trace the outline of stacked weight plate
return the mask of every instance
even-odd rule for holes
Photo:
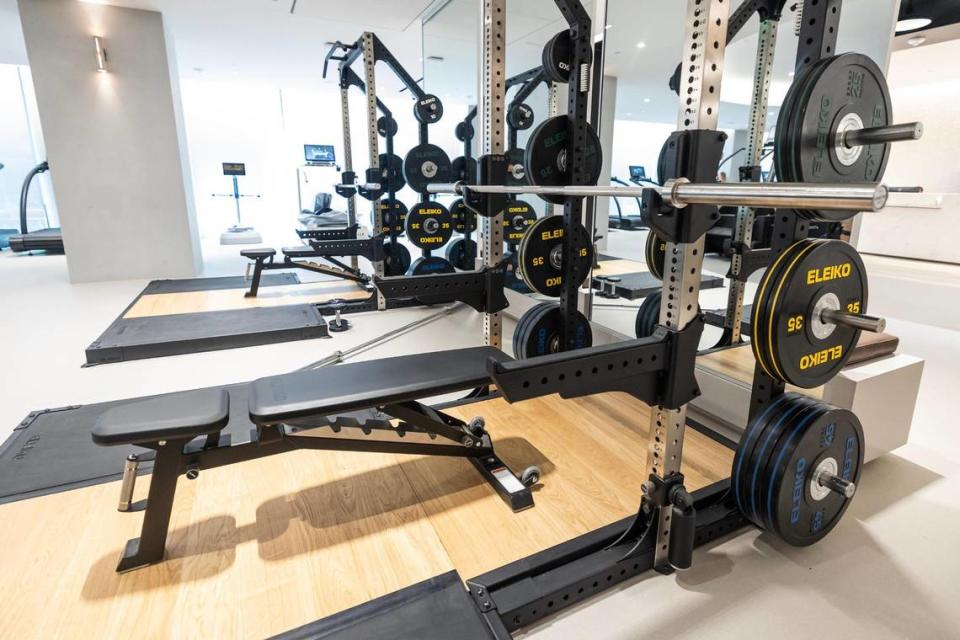
[[[862,427],[853,413],[795,393],[786,393],[777,398],[749,426],[734,457],[732,479],[733,497],[744,516],[758,527],[773,532],[792,546],[807,546],[821,539],[837,524],[849,505],[852,496],[828,489],[818,481],[819,471],[826,471],[854,485],[858,482],[863,461],[864,444]]]

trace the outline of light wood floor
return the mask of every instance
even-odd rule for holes
[[[599,262],[599,266],[593,269],[594,275],[609,276],[621,275],[633,273],[643,273],[647,272],[647,268],[643,262],[627,259],[614,259],[610,260],[603,260]]]
[[[338,279],[326,281],[265,287],[261,288],[256,298],[247,298],[243,295],[248,289],[227,289],[143,295],[124,315],[125,319],[166,315],[289,305],[320,303],[336,298],[354,300],[370,297],[370,293],[350,281]]]
[[[5,577],[0,584],[0,638],[116,638],[147,637],[260,638],[288,630],[454,568],[466,579],[635,513],[646,468],[648,408],[624,394],[609,394],[567,401],[552,397],[510,405],[497,399],[449,410],[463,419],[483,414],[502,458],[517,471],[535,463],[544,471],[533,508],[514,515],[466,460],[342,452],[300,451],[203,472],[195,482],[180,478],[165,562],[121,576],[113,570],[124,541],[138,534],[143,515],[115,511],[119,486],[115,482],[0,506],[0,563]],[[733,453],[694,431],[687,430],[684,471],[692,490],[729,475]],[[144,498],[149,480],[141,477],[136,498]]]

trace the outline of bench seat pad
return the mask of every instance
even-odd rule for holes
[[[106,411],[98,418],[92,433],[93,442],[100,445],[140,444],[182,438],[190,438],[219,432],[227,423],[229,418],[229,394],[223,388],[216,388],[175,393],[122,405]]]
[[[271,257],[276,254],[276,250],[272,248],[254,248],[252,249],[245,249],[240,252],[241,256],[253,259]]]
[[[285,257],[293,258],[304,257],[317,257],[322,255],[311,246],[303,245],[298,246],[293,246],[283,247],[281,250]]]
[[[419,354],[346,364],[262,378],[253,382],[249,397],[250,419],[257,424],[274,424],[293,419],[314,416],[324,416],[392,403],[418,399],[478,387],[491,382],[487,367],[487,359],[493,358],[500,362],[512,359],[500,350],[490,347],[477,347],[457,350]]]

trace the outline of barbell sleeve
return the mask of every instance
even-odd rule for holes
[[[855,495],[856,489],[855,483],[842,478],[832,473],[825,471],[821,471],[816,478],[817,484],[849,499]]]
[[[919,140],[923,134],[923,125],[919,122],[906,123],[850,130],[844,133],[842,140],[847,147],[865,146],[903,141]]]
[[[822,209],[860,211],[878,211],[885,206],[888,195],[885,185],[871,183],[862,185],[797,183],[721,183],[697,184],[680,179],[668,182],[664,187],[563,186],[552,187],[537,186],[469,185],[461,182],[427,184],[429,193],[463,195],[467,192],[504,194],[551,195],[570,197],[641,197],[646,189],[656,189],[669,205],[679,208],[692,204],[702,204],[781,208]]]
[[[862,330],[874,333],[880,333],[884,331],[886,327],[886,321],[884,318],[866,315],[856,314],[838,310],[828,309],[824,309],[821,313],[821,319],[823,322]]]
[[[851,185],[845,184],[795,183],[731,183],[695,184],[682,180],[668,181],[661,194],[667,203],[678,208],[691,204],[708,204],[752,207],[878,211],[885,206],[888,195],[886,187],[881,184]]]

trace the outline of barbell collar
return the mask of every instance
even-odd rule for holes
[[[861,146],[866,146],[896,142],[918,140],[922,137],[924,129],[922,123],[917,122],[897,124],[892,125],[849,130],[843,134],[842,141],[844,145],[850,148]]]
[[[851,313],[832,309],[824,309],[821,313],[821,319],[823,322],[866,331],[874,333],[882,333],[886,327],[886,322],[885,318]]]
[[[553,195],[568,197],[642,197],[646,189],[656,189],[668,205],[679,208],[692,204],[722,205],[778,208],[823,209],[858,211],[879,211],[886,205],[888,194],[886,185],[869,183],[860,185],[799,183],[724,183],[698,184],[679,179],[670,181],[663,187],[570,186],[548,187],[538,186],[468,185],[462,182],[429,184],[426,189],[431,193],[464,195],[471,191],[477,193]]]

